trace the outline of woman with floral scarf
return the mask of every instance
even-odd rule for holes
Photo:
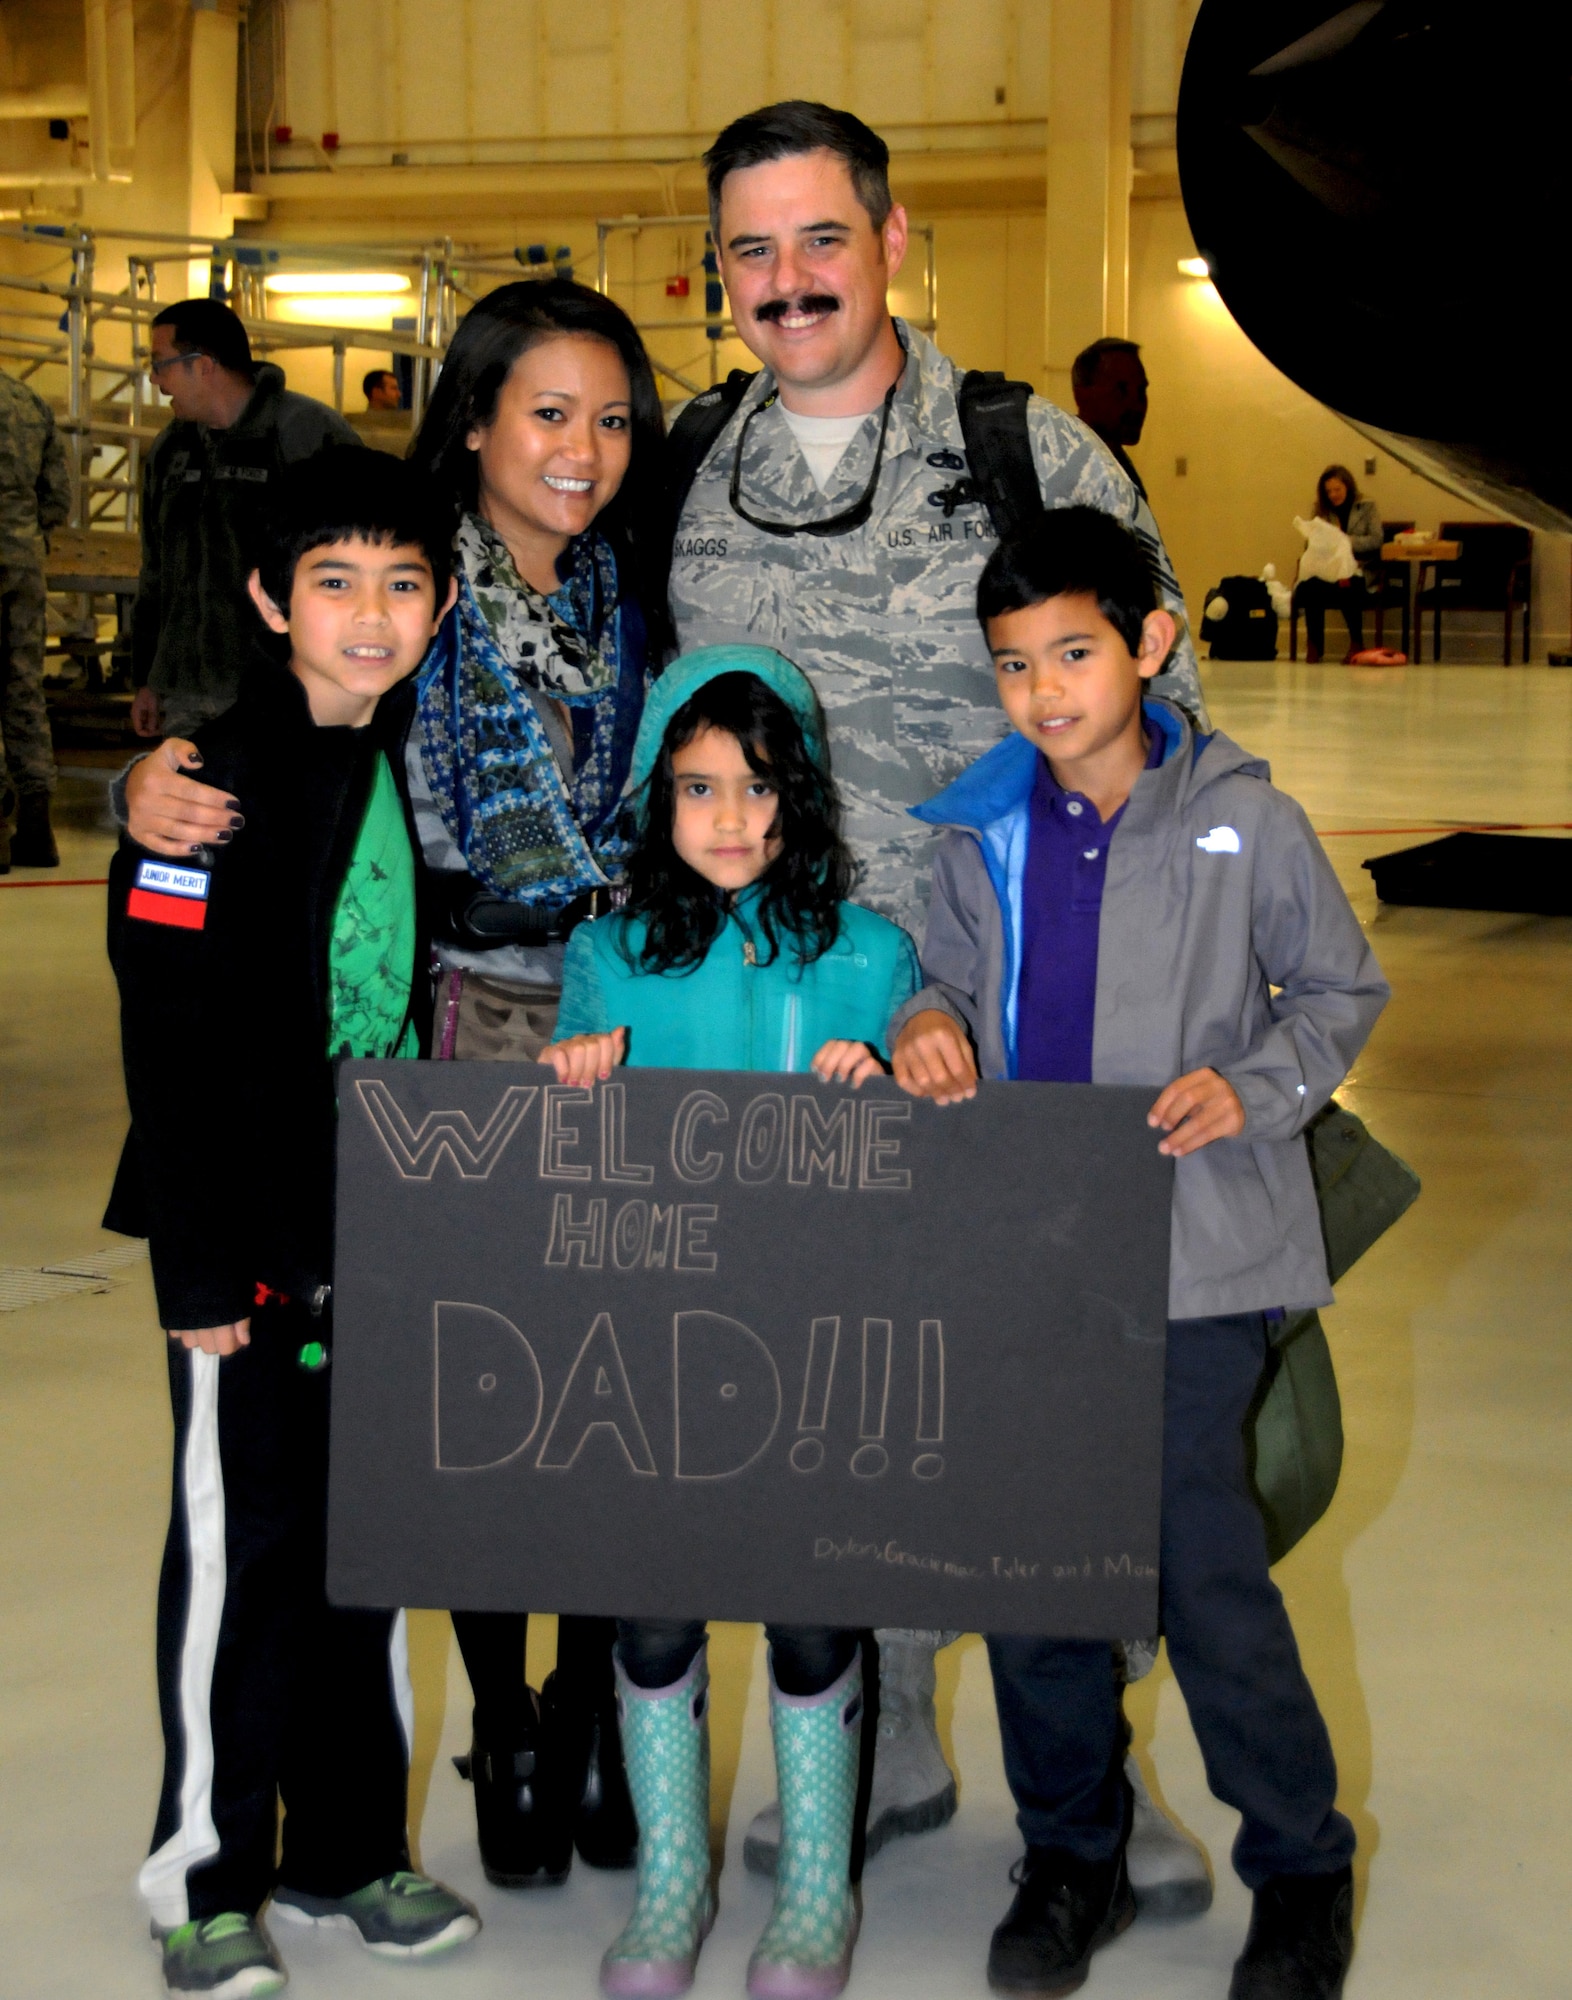
[[[566,940],[580,921],[612,905],[629,841],[620,801],[647,685],[670,649],[662,547],[661,410],[650,365],[635,327],[612,301],[569,281],[507,284],[481,301],[460,325],[410,455],[454,517],[458,600],[419,672],[419,722],[405,756],[428,879],[439,983],[434,1055],[528,1060],[553,1036]],[[563,1880],[575,1851],[597,1867],[631,1866],[638,1837],[621,1764],[611,1672],[612,1620],[560,1619],[557,1668],[537,1698],[524,1682],[525,1616],[456,1612],[453,1619],[475,1700],[471,1758],[483,1866],[492,1882],[516,1887]]]

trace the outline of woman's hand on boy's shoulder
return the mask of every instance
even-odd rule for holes
[[[1157,1150],[1166,1157],[1181,1158],[1219,1139],[1239,1136],[1245,1127],[1245,1110],[1233,1086],[1213,1068],[1203,1068],[1179,1077],[1162,1092],[1148,1113],[1148,1125],[1166,1133]]]
[[[202,1329],[168,1330],[169,1339],[180,1342],[187,1350],[199,1350],[222,1357],[229,1357],[250,1343],[250,1323],[248,1318],[237,1322]]]
[[[847,1084],[856,1089],[867,1079],[884,1073],[884,1066],[867,1043],[833,1038],[824,1043],[813,1058],[810,1067],[821,1082]]]
[[[549,1045],[540,1052],[539,1061],[554,1067],[559,1083],[586,1088],[608,1079],[613,1069],[625,1060],[627,1041],[627,1027],[619,1027],[607,1032],[574,1036]]]
[[[943,1010],[929,1008],[912,1015],[900,1030],[893,1053],[893,1072],[898,1083],[911,1094],[945,1105],[975,1097],[979,1074],[970,1040],[960,1023]]]
[[[244,824],[237,801],[229,794],[196,778],[203,761],[195,743],[172,737],[132,766],[125,779],[128,834],[137,847],[173,858],[185,858],[201,846],[225,845]]]

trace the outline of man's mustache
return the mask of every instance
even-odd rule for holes
[[[839,300],[830,295],[810,294],[794,299],[778,299],[769,301],[755,309],[753,315],[756,321],[767,322],[778,321],[789,312],[818,312],[827,313],[839,310]]]

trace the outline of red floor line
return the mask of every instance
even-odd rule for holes
[[[75,878],[71,879],[16,881],[0,881],[0,889],[37,889],[88,886],[106,886],[109,878]]]

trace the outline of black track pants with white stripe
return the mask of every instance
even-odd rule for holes
[[[153,1848],[138,1881],[154,1920],[165,1927],[227,1911],[256,1912],[277,1881],[332,1897],[406,1866],[407,1688],[402,1619],[391,1612],[333,1610],[324,1590],[329,1368],[310,1374],[297,1361],[302,1345],[327,1331],[299,1308],[268,1305],[253,1313],[251,1346],[224,1360],[169,1343],[175,1438],[172,1514],[159,1587],[157,1665],[166,1755]],[[276,1867],[279,1798],[285,1807],[281,1859]]]

